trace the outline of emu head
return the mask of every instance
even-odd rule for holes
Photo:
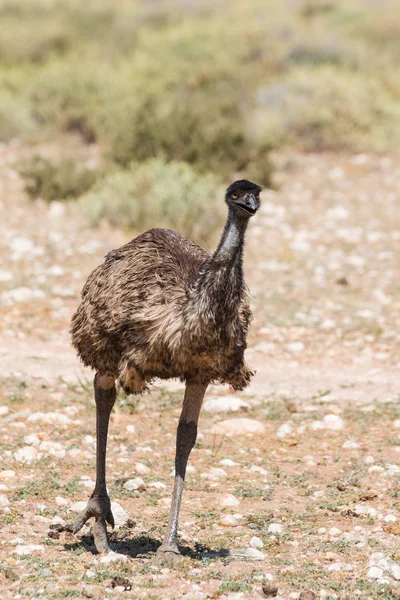
[[[261,187],[247,180],[240,180],[231,184],[227,189],[225,198],[228,205],[237,215],[239,217],[247,219],[256,213],[260,205],[260,200],[259,196],[262,189]]]

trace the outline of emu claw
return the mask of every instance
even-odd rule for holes
[[[107,538],[107,527],[106,523],[108,523],[114,528],[115,524],[113,515],[111,509],[110,499],[107,497],[91,497],[86,507],[75,522],[72,531],[75,535],[91,517],[95,517],[95,522],[92,528],[92,531],[96,548],[99,553],[107,553],[111,551]]]
[[[157,550],[154,560],[156,564],[160,565],[173,566],[177,564],[181,561],[183,557],[179,551],[177,546],[169,546],[162,544]]]

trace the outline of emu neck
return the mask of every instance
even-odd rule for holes
[[[243,291],[243,281],[242,258],[245,232],[247,225],[247,219],[238,218],[236,214],[231,209],[218,247],[203,269],[196,283],[194,299],[201,308],[202,315],[206,315],[211,322],[220,324],[232,318],[241,300]]]
[[[219,244],[213,255],[211,260],[214,265],[221,264],[226,266],[230,266],[236,263],[241,266],[241,261],[243,252],[245,231],[248,223],[248,219],[240,218],[230,209],[228,214],[228,218]]]

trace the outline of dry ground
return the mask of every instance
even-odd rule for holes
[[[266,598],[267,584],[277,587],[280,598],[298,598],[301,592],[313,591],[317,598],[400,598],[400,540],[398,379],[400,322],[399,265],[400,215],[399,211],[400,167],[397,157],[316,155],[277,157],[279,191],[264,193],[262,209],[252,223],[247,242],[246,268],[255,314],[247,359],[258,369],[251,388],[238,396],[244,401],[243,414],[203,411],[200,423],[201,436],[191,458],[181,517],[180,536],[185,557],[178,569],[160,569],[151,562],[167,521],[172,481],[174,438],[182,393],[180,384],[160,385],[138,402],[121,397],[111,425],[108,460],[110,495],[131,518],[113,534],[113,548],[127,559],[106,563],[95,553],[88,527],[77,537],[48,527],[72,520],[76,502],[85,502],[94,483],[94,411],[89,373],[81,368],[69,345],[68,324],[87,274],[108,250],[126,241],[126,235],[109,229],[89,230],[70,204],[29,203],[24,194],[15,166],[26,150],[18,146],[0,147],[1,193],[0,279],[1,283],[0,364],[0,413],[1,459],[0,482],[0,598],[145,598],[149,599]],[[262,423],[264,432],[231,436],[219,433],[218,422],[243,417]],[[260,555],[251,557],[224,556],[223,549],[243,555],[255,535]],[[141,476],[140,491],[126,492],[124,481]],[[232,397],[226,389],[210,389],[208,398]],[[65,152],[80,152],[73,137],[64,143]],[[97,159],[95,146],[86,158]]]

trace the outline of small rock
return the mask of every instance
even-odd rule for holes
[[[275,586],[269,583],[264,583],[262,586],[262,590],[265,596],[268,597],[276,597],[278,593],[278,588]]]
[[[60,496],[57,496],[55,499],[56,504],[59,506],[64,506],[68,505],[68,500]]]
[[[144,481],[140,478],[133,478],[135,479],[130,479],[124,483],[123,488],[127,490],[128,491],[133,491],[137,490],[141,492],[145,490],[145,485]]]
[[[339,416],[334,414],[327,414],[329,415],[325,415],[323,419],[323,423],[324,423],[326,428],[336,431],[338,431],[344,428],[344,423],[343,419]]]
[[[5,470],[1,472],[0,473],[0,479],[6,479],[15,477],[15,471],[11,470]]]
[[[165,489],[167,487],[164,483],[160,482],[152,482],[148,485],[151,487],[153,487],[157,489]]]
[[[265,469],[256,465],[252,465],[250,469],[250,471],[258,473],[262,475],[266,476],[268,475],[268,471]]]
[[[26,446],[17,450],[13,455],[15,459],[19,462],[25,463],[29,463],[39,458],[39,455],[36,449],[30,446]]]
[[[11,251],[22,255],[30,252],[34,249],[34,244],[31,239],[22,237],[14,237],[11,241],[9,245]]]
[[[40,545],[33,544],[30,544],[26,545],[19,545],[15,547],[14,553],[18,554],[19,556],[28,555],[35,551],[39,551],[42,552],[45,550],[44,546]]]
[[[68,425],[72,423],[72,420],[66,415],[61,413],[51,412],[44,413],[40,412],[37,412],[30,415],[27,420],[31,422],[35,422],[38,421],[50,424],[57,425]]]
[[[249,544],[250,547],[255,548],[262,548],[264,545],[263,541],[258,537],[257,536],[253,536],[250,541]]]
[[[233,412],[242,411],[248,411],[251,407],[249,403],[236,396],[223,396],[225,397],[212,398],[208,400],[204,403],[204,410],[208,412],[225,412],[229,411]]]
[[[357,442],[350,440],[348,440],[344,442],[342,446],[343,449],[356,449],[360,448],[360,444]]]
[[[224,466],[236,466],[239,464],[237,463],[236,463],[232,460],[228,458],[218,461]]]
[[[104,556],[100,558],[100,563],[105,564],[109,564],[111,563],[120,560],[125,561],[129,558],[126,555],[117,553],[110,551],[109,553]]]
[[[9,501],[7,496],[5,495],[7,494],[0,493],[0,507],[4,507],[8,505],[9,505]]]
[[[383,575],[383,571],[381,568],[374,566],[369,569],[367,574],[368,578],[373,579],[378,579],[382,577]]]
[[[25,444],[29,445],[33,445],[35,446],[41,443],[37,433],[36,435],[34,432],[34,434],[30,434],[26,436],[25,436],[23,440]]]
[[[233,495],[228,493],[226,493],[222,498],[220,504],[221,506],[226,507],[230,507],[239,506],[240,504],[240,500]]]
[[[66,452],[62,445],[58,442],[44,441],[42,441],[39,446],[39,449],[43,451],[47,454],[54,456],[58,458],[64,458],[66,454]]]
[[[384,521],[387,522],[393,522],[397,521],[397,517],[394,515],[389,514],[384,517]]]
[[[135,464],[134,468],[135,472],[139,473],[141,475],[148,475],[151,473],[151,469],[146,465],[142,463],[139,462]]]
[[[257,560],[262,560],[266,557],[265,556],[262,552],[255,548],[250,547],[245,549],[241,552],[243,556]]]
[[[283,529],[283,527],[281,524],[275,523],[271,523],[268,528],[268,533],[277,534],[278,534],[282,533]]]
[[[117,528],[122,527],[127,524],[130,519],[128,513],[123,509],[121,505],[116,502],[111,502],[111,509],[114,517],[115,523],[115,527]]]
[[[333,527],[329,530],[329,535],[333,537],[335,537],[341,535],[342,531],[340,529]]]
[[[400,565],[397,563],[393,562],[390,567],[391,574],[394,579],[398,581],[400,580]]]
[[[234,527],[239,525],[239,522],[237,518],[232,515],[223,515],[220,520],[220,524],[227,527]]]
[[[133,434],[135,433],[135,426],[132,424],[128,425],[126,427],[127,432]]]
[[[213,479],[215,478],[226,477],[227,475],[226,471],[224,469],[216,467],[211,467],[210,470],[209,477]]]
[[[0,416],[2,416],[6,415],[9,411],[9,410],[8,406],[4,405],[3,405],[1,406],[0,407]]]
[[[9,303],[16,302],[28,302],[36,298],[43,298],[45,294],[42,290],[37,289],[33,289],[26,287],[20,287],[7,291],[2,294],[2,298]]]
[[[231,435],[236,435],[258,434],[265,433],[265,428],[264,424],[257,420],[245,418],[235,418],[233,419],[228,419],[215,424],[210,430],[212,434]]]
[[[291,424],[289,423],[285,423],[281,425],[276,432],[276,435],[281,438],[283,438],[293,433],[293,428]]]

